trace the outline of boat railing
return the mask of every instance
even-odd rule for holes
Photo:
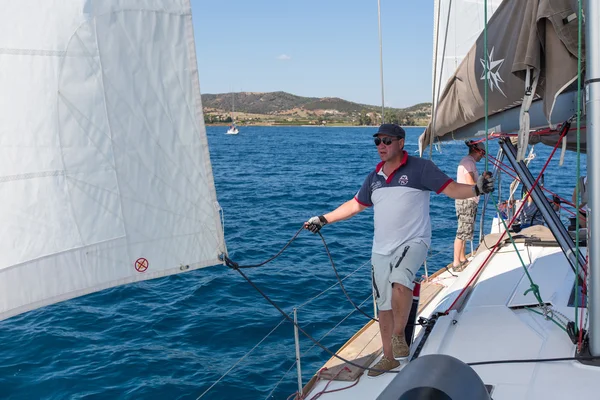
[[[294,339],[296,354],[296,358],[280,379],[275,385],[266,398],[269,399],[295,366],[297,369],[298,381],[298,393],[302,392],[303,386],[302,377],[301,360],[318,345],[314,342],[311,347],[300,353],[300,343],[298,331],[299,322],[298,321],[298,311],[305,308],[310,304],[341,284],[349,278],[353,276],[371,264],[370,258],[363,263],[345,276],[304,302],[294,307],[292,311],[288,316],[294,319]],[[288,319],[284,318],[253,347],[239,359],[221,376],[206,389],[197,399],[198,400],[203,397],[245,360]],[[371,300],[374,308],[374,318],[377,318],[376,296],[373,290],[357,307],[352,309],[341,320],[316,341],[320,342],[327,337],[337,329],[360,308]],[[454,246],[450,245],[434,252],[429,252],[424,264],[424,277],[428,278],[427,260],[448,251]]]
[[[298,387],[298,393],[302,393],[303,386],[301,378],[302,371],[301,370],[301,364],[300,360],[313,350],[317,345],[316,343],[313,343],[311,347],[298,355],[296,359],[284,374],[265,399],[269,399],[281,383],[296,365],[299,378]],[[333,327],[320,337],[318,339],[319,343],[320,342],[332,333],[344,322],[358,310],[353,309]],[[363,306],[366,303],[372,299],[372,295],[367,296],[358,306],[359,307]],[[297,349],[299,349],[299,344],[298,337],[299,336],[295,335],[296,338],[295,343]],[[296,325],[294,330],[297,331]]]
[[[299,336],[297,332],[297,311],[304,308],[337,286],[342,282],[354,275],[366,266],[370,265],[370,259],[358,267],[335,283],[301,304],[293,308],[292,313],[288,315],[294,318],[295,323],[294,327],[295,333],[295,345],[297,352],[296,359],[273,388],[267,397],[268,399],[272,395],[280,384],[294,367],[298,365],[299,387],[300,393],[302,389],[301,370],[301,364],[300,359],[312,351],[317,344],[313,344],[309,349],[301,353],[299,351]],[[203,397],[245,360],[279,328],[288,319],[284,318],[253,347],[247,352],[231,367],[205,390],[197,399],[198,400]],[[333,327],[318,339],[319,343],[333,332],[345,321],[358,310],[353,309]],[[368,301],[375,298],[371,293],[367,298],[360,303],[358,307],[362,306]]]

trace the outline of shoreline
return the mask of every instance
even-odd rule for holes
[[[240,125],[236,124],[237,128],[248,127],[311,127],[318,128],[316,127],[325,128],[377,128],[379,125],[307,125],[285,124],[264,124]],[[227,127],[231,124],[205,124],[206,127]],[[425,128],[428,126],[413,126],[399,125],[403,128]]]

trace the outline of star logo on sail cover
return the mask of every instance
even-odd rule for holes
[[[492,47],[487,60],[487,77],[491,91],[494,91],[496,88],[505,98],[506,96],[500,87],[500,83],[504,82],[499,73],[499,70],[503,63],[505,59],[494,60],[494,47]],[[482,75],[480,79],[485,81],[486,77],[486,60],[480,59],[481,64],[483,68]]]

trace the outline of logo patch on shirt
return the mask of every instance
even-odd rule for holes
[[[406,185],[408,182],[408,177],[407,175],[404,175],[400,176],[400,177],[398,181],[400,184],[401,185]]]
[[[372,192],[376,190],[377,189],[382,187],[382,183],[380,181],[376,181],[371,184],[371,190]]]

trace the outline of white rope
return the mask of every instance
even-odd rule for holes
[[[567,135],[565,135],[562,140],[562,144],[559,162],[559,166],[563,166],[564,162],[564,159],[567,148]]]
[[[520,129],[518,135],[517,162],[524,159],[529,140],[530,122],[529,110],[535,96],[539,75],[539,73],[532,78],[532,74],[536,73],[532,68],[528,68],[526,72],[525,87],[525,91],[520,111]]]

